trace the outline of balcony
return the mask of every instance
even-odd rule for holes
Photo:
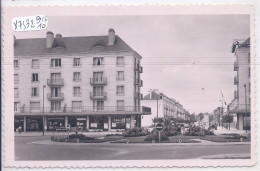
[[[139,85],[141,87],[143,87],[143,80],[140,80]]]
[[[238,96],[238,91],[234,91],[234,99],[236,99],[240,96]]]
[[[44,114],[48,115],[63,116],[67,114],[72,115],[109,115],[113,114],[120,115],[139,114],[143,114],[146,115],[151,114],[151,108],[147,107],[144,108],[133,106],[87,106],[71,107],[67,107],[63,107],[53,108],[49,107],[45,107],[44,110]],[[36,108],[24,107],[18,107],[13,109],[16,116],[19,115],[29,115],[42,116],[43,112],[43,108],[41,107]]]
[[[140,86],[141,88],[143,85],[143,80],[136,78],[135,80],[135,84]]]
[[[243,104],[240,104],[234,103],[230,105],[229,108],[229,113],[249,113],[251,111],[250,106],[250,104],[245,104],[247,105]]]
[[[143,99],[143,94],[136,92],[135,94],[135,98],[141,100]]]
[[[237,76],[235,76],[234,79],[234,85],[238,85],[239,81]]]
[[[107,83],[107,78],[103,77],[101,78],[90,78],[90,84],[93,85],[106,85]]]
[[[96,93],[90,92],[90,99],[95,100],[106,100],[107,98],[107,93],[105,92],[100,92]]]
[[[64,100],[64,93],[54,94],[49,93],[48,92],[47,97],[50,101],[60,101]]]
[[[50,86],[64,86],[64,79],[47,79],[47,85]]]
[[[238,69],[238,62],[236,60],[234,63],[234,71],[237,71]]]
[[[138,64],[135,66],[135,70],[141,73],[143,73],[143,68],[144,67],[140,66],[140,64]]]

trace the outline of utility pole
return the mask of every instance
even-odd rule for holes
[[[44,90],[46,87],[47,86],[43,85],[43,132],[42,136],[44,136],[45,123],[45,119],[44,116],[45,118],[44,113]]]

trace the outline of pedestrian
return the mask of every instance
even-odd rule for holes
[[[22,131],[22,126],[20,125],[18,129],[19,133],[23,132]]]

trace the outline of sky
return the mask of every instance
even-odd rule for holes
[[[212,113],[214,109],[220,106],[221,92],[222,91],[226,102],[229,103],[233,99],[235,88],[233,81],[235,74],[233,70],[233,65],[235,57],[231,50],[233,39],[245,39],[249,37],[250,33],[250,24],[249,15],[177,15],[153,16],[96,16],[66,17],[48,16],[48,26],[47,30],[15,33],[16,38],[38,38],[46,36],[46,31],[51,31],[55,34],[60,33],[63,37],[80,36],[84,36],[107,35],[109,28],[114,28],[116,35],[120,36],[125,42],[143,57],[141,61],[143,68],[143,72],[141,76],[144,85],[140,90],[145,96],[150,89],[158,89],[166,95],[177,100],[191,113],[207,112]]]

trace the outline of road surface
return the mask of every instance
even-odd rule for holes
[[[35,137],[15,137],[15,160],[140,160],[163,159],[189,159],[200,158],[206,156],[218,155],[218,159],[222,155],[224,156],[229,154],[233,155],[246,154],[250,157],[250,144],[243,144],[235,145],[231,144],[209,145],[202,145],[199,143],[190,145],[186,144],[181,145],[179,144],[158,144],[154,145],[150,144],[111,144],[107,143],[101,144],[88,144],[64,143],[50,142],[50,136],[39,136]]]

